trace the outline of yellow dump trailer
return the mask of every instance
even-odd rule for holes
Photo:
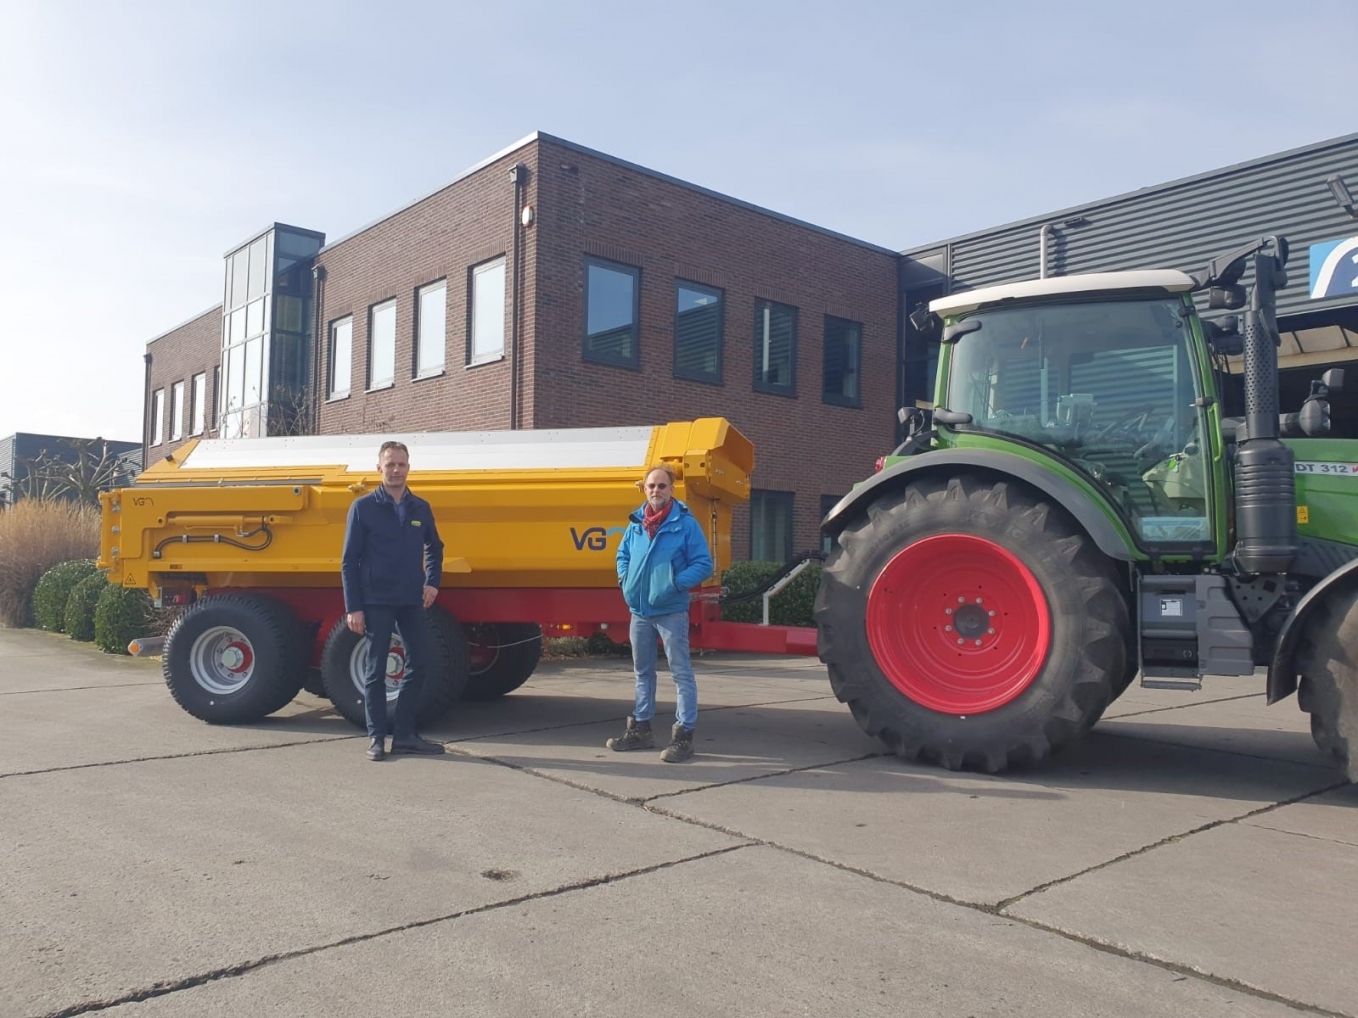
[[[704,527],[717,571],[694,600],[695,633],[748,649],[786,649],[786,637],[773,629],[750,642],[715,617],[720,574],[730,564],[731,507],[748,498],[755,453],[749,441],[723,418],[707,418],[655,427],[392,435],[319,436],[200,441],[188,444],[138,477],[134,486],[104,494],[100,564],[116,584],[146,588],[159,603],[188,605],[163,646],[166,682],[184,709],[208,722],[237,723],[258,719],[288,703],[303,686],[329,695],[343,715],[362,725],[362,661],[367,642],[345,628],[339,562],[346,516],[352,500],[381,484],[375,464],[380,443],[393,438],[408,444],[411,464],[408,486],[430,502],[446,549],[440,596],[430,615],[444,674],[425,684],[424,717],[441,712],[459,697],[487,699],[509,692],[527,679],[539,660],[542,633],[588,635],[602,630],[625,640],[627,611],[617,588],[615,554],[627,517],[642,501],[637,482],[648,467],[666,462],[677,472],[676,492]],[[403,647],[398,633],[388,656],[389,697],[397,697],[405,673]]]

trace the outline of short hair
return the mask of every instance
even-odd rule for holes
[[[643,487],[647,478],[653,473],[659,471],[665,473],[669,479],[672,490],[677,482],[677,476],[673,465],[667,462],[664,462],[653,465],[647,469],[640,480],[636,483],[639,488]]]
[[[378,461],[380,464],[386,452],[393,449],[397,449],[405,453],[409,458],[409,451],[406,445],[400,441],[388,440],[382,444],[379,450]]]

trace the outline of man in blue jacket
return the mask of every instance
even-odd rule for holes
[[[405,646],[407,671],[397,703],[392,731],[391,753],[444,753],[444,746],[419,737],[414,728],[423,683],[434,661],[425,611],[436,599],[442,571],[443,548],[429,503],[410,492],[406,485],[409,468],[409,453],[404,443],[389,441],[382,444],[377,465],[383,483],[374,491],[355,500],[349,511],[342,555],[342,577],[347,626],[352,632],[369,636],[364,685],[366,726],[370,740],[367,756],[375,762],[384,759],[387,724],[386,668],[393,626],[398,627]]]
[[[697,687],[691,663],[689,640],[689,591],[713,574],[713,562],[703,530],[686,506],[673,497],[675,476],[671,467],[664,465],[650,469],[641,483],[647,501],[631,515],[617,554],[617,570],[624,597],[631,613],[630,636],[635,671],[635,706],[622,735],[606,741],[607,748],[620,752],[654,747],[651,722],[655,712],[657,637],[663,644],[676,690],[676,716],[671,741],[660,757],[665,762],[681,762],[693,756],[693,738],[697,715]]]

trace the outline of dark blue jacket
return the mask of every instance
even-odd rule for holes
[[[355,500],[348,513],[341,568],[346,612],[364,611],[368,604],[393,606],[422,604],[424,586],[439,587],[442,572],[443,550],[430,504],[407,490],[402,500],[404,524],[392,499],[380,485],[376,490]]]
[[[646,618],[688,611],[689,591],[713,574],[714,565],[702,527],[690,513],[686,505],[676,499],[671,510],[653,540],[646,534],[643,524],[645,505],[631,514],[617,553],[617,572],[626,603],[633,614]]]

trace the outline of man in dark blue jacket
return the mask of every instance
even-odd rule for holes
[[[698,709],[696,680],[692,669],[689,641],[689,591],[713,574],[714,565],[702,527],[683,503],[674,498],[675,473],[668,463],[648,470],[641,485],[647,501],[630,517],[616,556],[617,574],[630,614],[630,640],[633,654],[635,682],[635,706],[622,735],[607,740],[606,747],[620,753],[654,746],[651,724],[655,711],[657,639],[663,644],[676,690],[676,721],[671,732],[671,742],[661,754],[663,762],[681,762],[691,758]]]
[[[375,762],[384,759],[387,728],[386,669],[393,627],[398,627],[406,650],[406,675],[398,698],[392,730],[391,753],[444,753],[444,746],[419,737],[414,728],[423,683],[434,662],[425,611],[437,597],[444,551],[429,503],[410,492],[405,483],[409,469],[409,453],[405,444],[389,440],[380,447],[378,465],[383,483],[371,493],[356,499],[349,510],[342,556],[342,576],[347,626],[352,631],[370,638],[365,664],[365,715],[370,744],[366,755]]]

